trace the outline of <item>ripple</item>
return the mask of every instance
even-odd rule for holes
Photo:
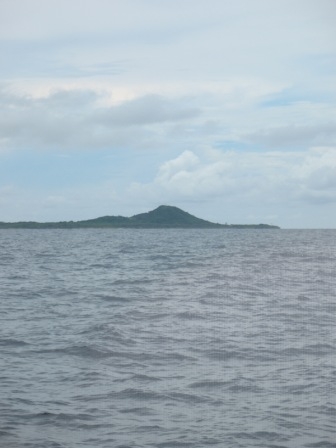
[[[279,232],[182,230],[114,231],[87,229],[83,231],[0,231],[1,262],[0,343],[2,354],[0,358],[1,430],[2,445],[7,448],[84,448],[203,447],[211,445],[228,448],[310,448],[334,447],[335,388],[333,293],[336,289],[336,232],[284,231]]]
[[[20,347],[30,345],[26,342],[21,340],[12,339],[8,338],[10,339],[0,339],[0,346],[1,346]]]

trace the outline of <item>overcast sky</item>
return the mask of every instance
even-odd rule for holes
[[[0,221],[36,220],[41,221],[77,220],[107,215],[131,215],[151,210],[161,204],[177,206],[201,218],[224,223],[270,223],[286,228],[336,228],[336,0],[0,0]]]

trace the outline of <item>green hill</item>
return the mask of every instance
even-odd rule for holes
[[[174,206],[166,206],[162,205],[152,211],[136,215],[130,218],[132,226],[141,227],[170,227],[174,228],[181,227],[208,228],[220,227],[222,226],[196,217]]]
[[[157,208],[149,212],[135,215],[129,218],[121,216],[106,216],[88,220],[78,221],[48,222],[44,223],[34,222],[22,222],[10,223],[0,222],[0,228],[24,228],[28,229],[51,228],[142,228],[279,228],[265,224],[251,225],[224,225],[210,222],[196,217],[176,207],[172,206],[161,205]]]

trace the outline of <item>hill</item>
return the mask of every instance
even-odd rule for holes
[[[10,223],[0,222],[0,228],[29,228],[33,229],[46,228],[134,228],[259,228],[279,228],[276,226],[271,226],[266,224],[250,225],[233,225],[213,223],[196,217],[176,207],[172,206],[161,205],[154,210],[148,212],[135,215],[131,217],[115,216],[105,216],[94,219],[78,221],[48,222],[44,223],[34,222],[22,222]]]

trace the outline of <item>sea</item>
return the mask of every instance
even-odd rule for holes
[[[4,448],[217,448],[336,448],[336,230],[202,229],[103,229],[41,230],[9,229],[0,231],[0,445]]]

